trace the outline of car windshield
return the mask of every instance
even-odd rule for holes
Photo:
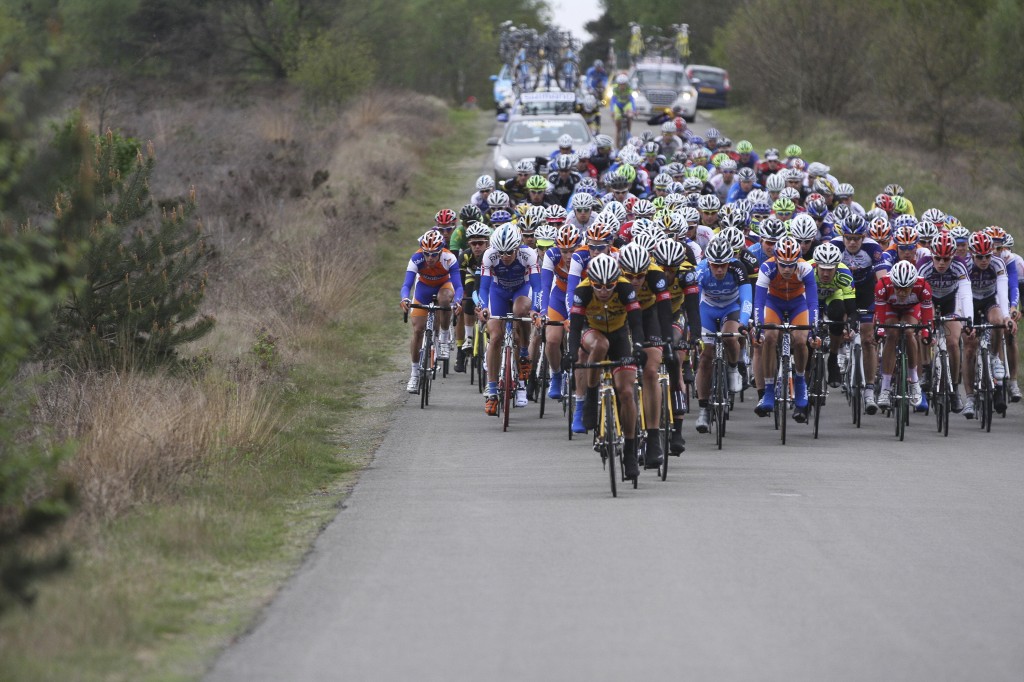
[[[682,88],[686,83],[686,78],[684,73],[680,71],[662,70],[639,70],[636,72],[637,84],[641,87],[662,87],[676,89]]]
[[[723,72],[707,70],[694,69],[691,74],[692,78],[699,79],[701,84],[710,86],[721,87],[724,85],[725,74]]]
[[[576,144],[585,143],[589,138],[586,125],[582,121],[569,119],[533,119],[509,122],[504,139],[505,144],[524,144],[547,143],[556,144],[559,137],[564,134],[570,135]]]

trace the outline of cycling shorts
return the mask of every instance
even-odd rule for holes
[[[933,303],[936,313],[936,317],[956,315],[956,308],[957,298],[955,290],[954,292],[946,296],[939,298],[933,298]]]
[[[630,343],[628,327],[624,326],[616,330],[607,333],[591,328],[587,328],[583,333],[583,340],[590,338],[594,335],[602,335],[608,339],[608,351],[606,358],[614,361],[629,358],[633,356],[632,347]],[[612,374],[616,374],[621,371],[631,371],[635,372],[636,368],[634,364],[629,364],[614,369]]]
[[[521,296],[530,297],[531,290],[531,286],[529,282],[524,282],[517,290],[509,290],[499,286],[492,285],[489,291],[488,311],[491,316],[496,317],[502,317],[512,312],[512,305],[515,300]]]
[[[719,330],[719,321],[723,322],[729,320],[739,322],[741,310],[740,302],[737,301],[725,306],[713,306],[703,302],[699,303],[702,329],[702,335],[708,339],[713,339],[713,334]]]
[[[769,324],[779,324],[785,319],[787,314],[790,323],[796,325],[809,325],[809,315],[805,296],[800,296],[787,300],[768,294],[766,298],[763,322]]]
[[[982,299],[974,301],[974,324],[983,324],[988,323],[988,313],[991,308],[997,306],[996,297],[993,295]]]
[[[875,281],[874,277],[870,277],[869,279],[855,287],[855,297],[857,309],[866,309],[867,312],[862,315],[860,321],[862,323],[869,323],[873,321],[875,302]]]
[[[569,316],[566,304],[565,291],[555,287],[553,287],[548,303],[547,316],[550,321],[565,321]]]
[[[415,287],[413,297],[413,303],[426,305],[430,303],[439,292],[443,290],[455,291],[450,281],[436,287],[427,286],[418,281]],[[415,308],[410,311],[410,317],[426,317],[429,311]]]

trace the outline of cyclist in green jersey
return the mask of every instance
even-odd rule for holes
[[[814,268],[818,292],[819,317],[826,316],[830,322],[829,328],[828,381],[831,386],[838,387],[841,382],[841,374],[837,354],[843,341],[848,340],[849,332],[845,321],[856,319],[856,297],[853,285],[853,276],[848,266],[842,262],[842,253],[838,247],[830,242],[825,242],[815,248],[811,264]]]

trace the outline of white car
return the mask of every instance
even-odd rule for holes
[[[687,77],[684,65],[669,60],[653,59],[641,61],[629,72],[628,76],[633,87],[633,94],[637,109],[637,118],[649,118],[655,111],[671,109],[688,122],[693,122],[696,116],[698,93]]]
[[[558,148],[558,137],[567,133],[573,140],[574,150],[593,143],[593,135],[582,116],[578,114],[544,115],[511,114],[502,136],[488,139],[488,145],[495,147],[493,160],[495,180],[511,179],[515,174],[514,168],[517,162],[524,159],[546,161]]]

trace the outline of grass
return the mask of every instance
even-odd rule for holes
[[[366,269],[332,268],[321,257],[332,240],[313,229],[306,240],[275,235],[288,248],[267,251],[307,257],[305,262],[276,261],[266,282],[253,283],[246,295],[274,306],[256,363],[241,332],[254,322],[240,294],[211,350],[215,368],[202,380],[101,376],[72,410],[72,396],[53,406],[53,415],[80,414],[80,456],[72,465],[119,473],[116,504],[105,499],[100,485],[89,514],[78,514],[61,537],[74,549],[74,569],[42,585],[35,608],[9,612],[0,623],[0,680],[188,680],[200,678],[218,651],[239,636],[300,562],[318,532],[331,520],[386,428],[386,416],[402,396],[400,390],[365,395],[365,382],[396,367],[406,330],[397,311],[398,285],[415,240],[441,205],[461,205],[458,162],[482,136],[482,116],[452,111],[441,135],[403,160],[419,169],[399,202],[389,209],[396,227],[356,252]],[[366,138],[349,160],[365,181],[368,157],[397,143]],[[363,102],[347,125],[389,126],[381,103]],[[267,296],[283,281],[300,291],[298,311],[287,311],[287,303]],[[344,192],[343,159],[334,159],[328,191]],[[151,446],[187,432],[186,444],[172,452]],[[268,135],[292,135],[287,120],[270,119]],[[178,406],[162,414],[145,406],[159,397]],[[369,193],[367,211],[377,211],[387,192]],[[224,358],[248,357],[246,368],[224,363]],[[99,400],[104,391],[118,395],[114,403]],[[245,439],[263,429],[262,444]],[[136,421],[123,416],[138,411]]]

